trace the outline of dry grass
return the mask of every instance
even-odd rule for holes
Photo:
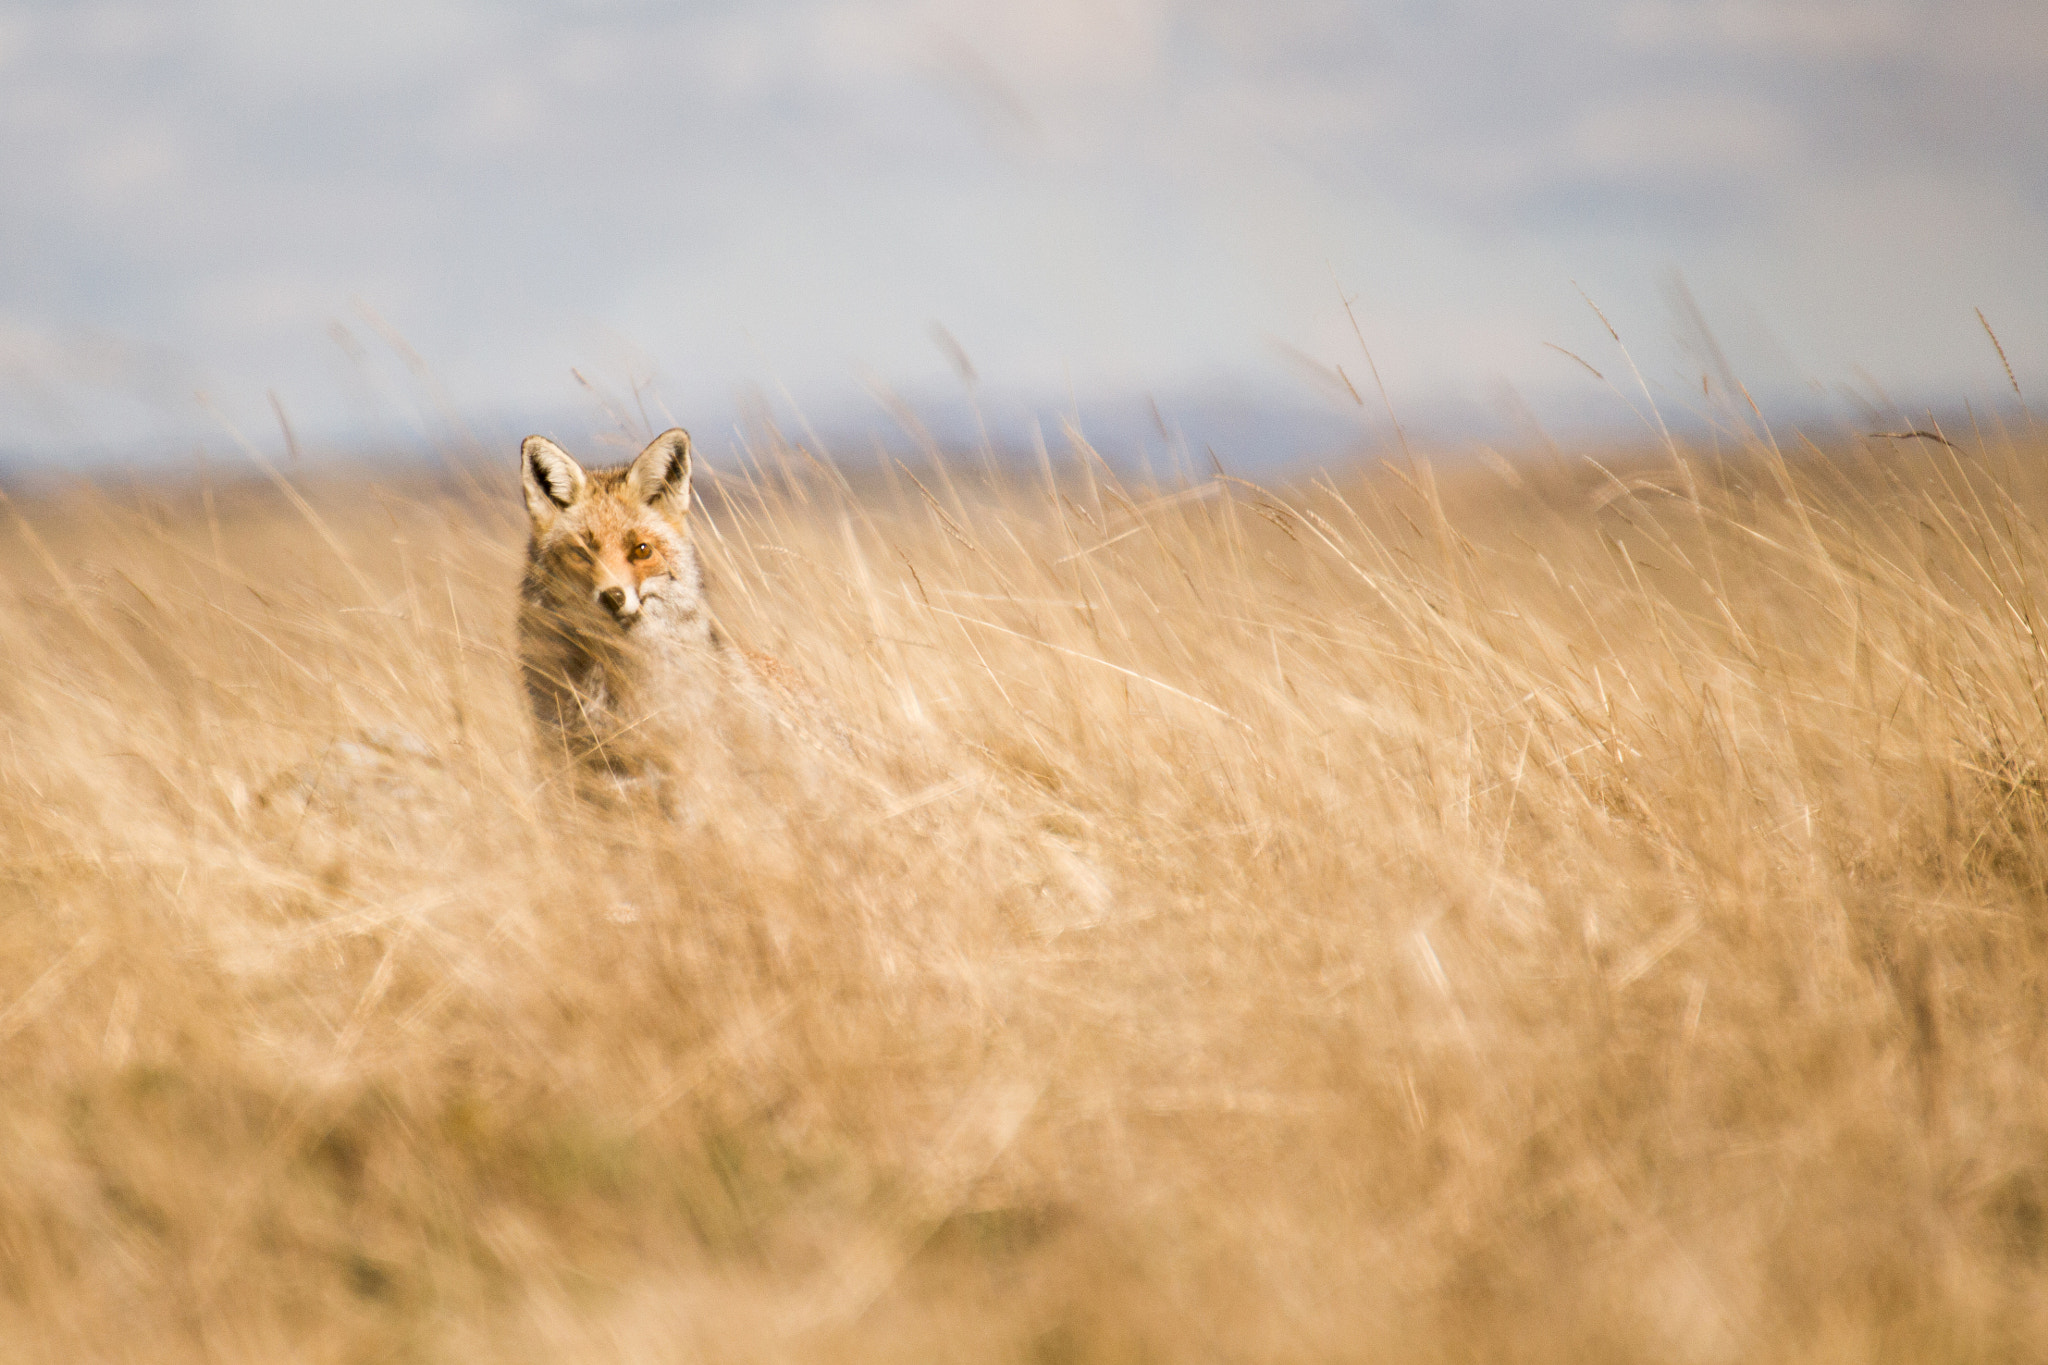
[[[800,451],[773,446],[703,535],[729,623],[831,695],[859,750],[799,779],[767,766],[675,821],[575,808],[534,755],[506,653],[521,526],[509,480],[485,493],[332,472],[291,500],[278,488],[82,490],[13,503],[0,623],[0,1337],[7,1361],[1964,1360],[2042,1358],[2048,1321],[2048,660],[2042,620],[2046,448],[2000,437],[1818,453],[1536,464],[1515,474],[1356,473],[1281,495],[1220,481],[1177,492],[1121,487],[1081,453],[1049,483],[895,477],[856,497]]]

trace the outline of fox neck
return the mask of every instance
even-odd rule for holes
[[[637,667],[645,676],[644,683],[657,687],[670,676],[688,682],[714,661],[721,651],[721,640],[699,601],[684,606],[658,597],[645,602],[641,620],[626,637],[628,667]]]

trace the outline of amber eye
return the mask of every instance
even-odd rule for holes
[[[636,562],[644,561],[652,557],[653,549],[645,540],[634,544],[629,553],[629,559]]]

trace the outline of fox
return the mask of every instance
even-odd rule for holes
[[[588,470],[559,445],[540,434],[527,437],[520,447],[521,485],[531,529],[515,624],[521,672],[542,747],[567,761],[565,768],[627,784],[658,776],[705,745],[710,732],[743,729],[772,710],[778,663],[732,644],[718,629],[706,601],[704,570],[691,531],[691,438],[675,427],[654,438],[629,464]]]
[[[836,695],[823,694],[795,669],[726,637],[708,603],[704,570],[692,535],[691,442],[686,430],[662,432],[627,465],[588,470],[546,436],[530,436],[520,445],[521,483],[531,531],[516,617],[520,664],[543,753],[562,758],[574,792],[602,811],[654,807],[664,816],[692,822],[713,818],[747,831],[749,864],[791,873],[802,865],[803,826],[838,799],[893,806],[901,799],[885,770],[905,755],[887,736],[851,721]],[[1025,877],[1068,923],[1093,923],[1110,901],[1109,881],[1096,865],[1057,836],[1046,836]],[[970,757],[926,792],[969,792],[978,812],[1006,811],[1025,823],[1033,806],[1004,795],[1007,783]],[[928,796],[911,799],[904,811],[926,807]]]

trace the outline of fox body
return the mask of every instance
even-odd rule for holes
[[[541,435],[527,438],[521,449],[522,487],[532,529],[517,626],[523,677],[544,746],[578,764],[624,778],[668,762],[721,723],[718,708],[759,696],[746,659],[722,640],[706,610],[702,569],[689,529],[691,448],[688,434],[678,428],[660,435],[626,466],[588,470]]]

